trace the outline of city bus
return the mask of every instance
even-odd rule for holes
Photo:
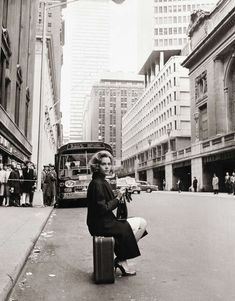
[[[103,150],[109,151],[112,155],[112,148],[109,144],[102,142],[75,142],[73,143],[69,143],[60,147],[55,157],[55,167],[57,174],[57,204],[59,207],[68,203],[72,200],[85,200],[87,196],[87,189],[92,177],[89,167],[89,162],[94,153]]]

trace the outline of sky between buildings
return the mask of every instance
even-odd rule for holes
[[[114,3],[110,0],[110,71],[118,71],[138,73],[137,68],[138,68],[137,63],[137,0],[127,0],[123,3],[118,5]],[[69,123],[68,117],[69,115],[69,104],[66,100],[69,96],[69,82],[71,66],[66,63],[66,56],[67,54],[66,47],[69,47],[68,41],[64,48],[64,64],[62,67],[61,101],[62,121],[64,128],[64,132],[68,131]],[[70,3],[68,8],[63,10],[63,14],[65,22],[65,28],[66,26],[66,19],[69,18],[69,11],[75,3]]]

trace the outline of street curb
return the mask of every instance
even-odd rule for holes
[[[8,273],[9,279],[9,280],[2,292],[0,292],[0,300],[4,301],[8,301],[11,293],[22,271],[27,260],[35,245],[38,240],[40,235],[47,223],[47,222],[49,219],[54,208],[52,207],[44,221],[35,236],[30,242],[30,244],[25,253],[25,254],[24,258],[21,259],[19,263],[16,267],[12,275],[9,275]]]

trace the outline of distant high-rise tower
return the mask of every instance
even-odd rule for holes
[[[121,147],[122,139],[121,135],[122,127],[122,117],[138,100],[143,93],[144,87],[143,76],[119,72],[107,73],[102,76],[99,82],[93,86],[90,98],[90,102],[88,104],[87,112],[84,124],[86,134],[85,139],[88,140],[95,141],[93,140],[108,142],[112,147],[114,156],[117,160],[121,160],[122,156],[122,151]]]
[[[145,75],[145,85],[148,85],[152,81],[154,77],[163,67],[166,62],[171,56],[180,54],[182,49],[187,44],[187,29],[190,22],[190,15],[195,10],[202,9],[210,12],[218,0],[183,0],[185,1],[177,0],[172,1],[168,0],[144,0],[146,1],[139,0],[138,4],[139,6],[139,34],[138,57],[140,73],[141,74]]]
[[[68,135],[67,140],[73,141],[83,140],[83,115],[85,100],[88,94],[90,94],[93,83],[97,81],[103,70],[108,70],[109,66],[109,17],[109,0],[81,0],[76,3],[69,5],[65,11],[65,20],[66,24],[64,56],[64,70],[62,88],[63,92],[62,101],[66,103],[69,107]]]

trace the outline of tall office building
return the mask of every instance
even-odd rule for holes
[[[144,0],[146,1],[138,0],[139,10],[139,41],[138,45],[139,53],[138,57],[140,74],[145,75],[145,84],[146,86],[152,81],[154,77],[163,67],[166,62],[171,56],[180,54],[182,49],[187,42],[187,30],[190,20],[191,13],[195,10],[202,9],[209,12],[216,5],[217,0]]]
[[[92,87],[92,91],[88,105],[86,117],[84,120],[84,133],[86,132],[85,140],[91,140],[104,141],[110,144],[113,148],[113,152],[114,156],[117,160],[121,160],[122,156],[122,147],[121,149],[122,139],[121,135],[122,127],[122,117],[139,99],[143,92],[144,86],[143,77],[138,75],[118,72],[108,72],[103,75],[98,83]]]
[[[47,3],[45,15],[46,19],[46,50],[44,54],[44,68],[43,77],[41,77],[42,68],[42,46],[43,22],[44,16],[43,10],[44,6],[42,2],[39,2],[38,11],[38,18],[36,30],[35,68],[34,77],[34,96],[32,122],[33,133],[32,138],[32,154],[31,158],[33,162],[40,162],[39,157],[41,155],[41,163],[44,165],[54,162],[54,156],[61,144],[62,136],[60,102],[60,91],[61,69],[63,61],[63,56],[62,47],[64,39],[64,22],[62,18],[62,10],[63,6],[53,6],[53,1],[48,1]],[[41,142],[44,151],[40,154],[39,141],[39,127],[42,128]],[[40,117],[39,113],[40,109],[40,98],[43,97],[43,115]],[[42,81],[43,89],[41,87],[41,79]],[[61,3],[66,1],[61,0]]]
[[[109,0],[81,0],[68,6],[64,13],[66,25],[64,54],[64,78],[62,86],[63,93],[62,97],[64,102],[69,106],[68,131],[67,141],[77,141],[83,139],[83,114],[86,96],[90,94],[93,83],[97,81],[101,72],[109,68],[109,17]]]

